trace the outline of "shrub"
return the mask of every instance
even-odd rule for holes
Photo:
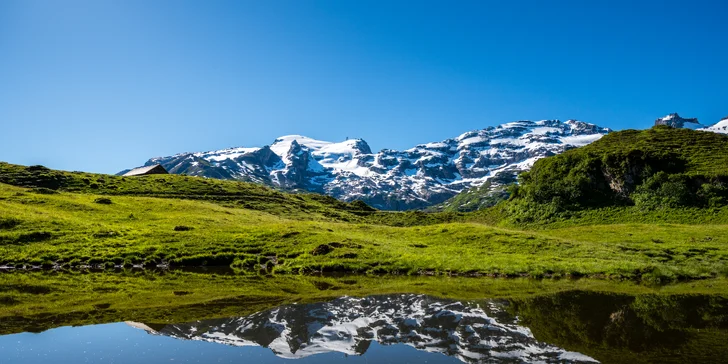
[[[57,194],[58,192],[52,189],[44,187],[35,187],[37,188],[32,188],[29,192],[40,194],[46,194],[48,195],[53,194]]]
[[[706,183],[702,184],[696,193],[699,199],[708,207],[717,207],[724,206],[728,204],[728,189],[725,183],[714,181],[716,182]]]
[[[350,208],[354,210],[372,212],[377,210],[373,208],[367,204],[363,201],[359,200],[352,201],[354,202],[349,203]]]
[[[644,183],[637,187],[635,193],[631,196],[636,206],[645,209],[653,209],[662,207],[673,208],[684,206],[688,206],[696,203],[695,197],[688,186],[689,180],[683,175],[669,175],[662,170],[647,179]]]
[[[4,218],[0,218],[0,229],[11,229],[21,224],[22,220],[12,217],[2,217]]]
[[[27,170],[33,172],[39,172],[50,171],[50,169],[42,165],[34,165],[27,167]]]
[[[42,231],[40,232],[33,232],[21,234],[17,237],[16,242],[20,243],[24,243],[39,242],[51,239],[52,235],[50,232]]]

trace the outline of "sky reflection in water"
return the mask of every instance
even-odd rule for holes
[[[173,363],[276,363],[284,362],[305,363],[460,363],[458,359],[440,354],[427,353],[405,345],[382,346],[374,341],[364,356],[350,356],[340,353],[323,353],[293,361],[278,357],[268,348],[252,346],[238,347],[201,341],[180,340],[170,337],[152,335],[123,323],[78,327],[65,327],[51,330],[38,334],[28,333],[0,336],[0,351],[4,355],[2,363],[16,364],[81,363],[135,363],[144,364]]]

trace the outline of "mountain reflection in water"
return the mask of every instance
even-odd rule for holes
[[[490,300],[476,305],[422,295],[403,294],[360,298],[343,297],[324,303],[286,305],[245,316],[192,322],[181,324],[158,325],[147,323],[127,322],[131,326],[143,329],[151,334],[168,336],[181,339],[199,340],[237,346],[261,346],[269,348],[279,357],[294,359],[329,352],[336,352],[352,355],[363,355],[374,340],[383,345],[404,344],[424,351],[449,355],[467,363],[490,362],[558,362],[593,363],[597,361],[583,354],[568,351],[537,340],[529,328],[518,325],[518,318],[507,312],[508,300]]]
[[[382,295],[359,298],[345,296],[321,303],[285,304],[247,299],[178,306],[168,312],[164,308],[116,310],[110,305],[97,305],[91,310],[72,311],[64,315],[11,315],[0,320],[0,363],[25,364],[98,362],[148,364],[172,361],[179,363],[239,362],[278,363],[294,357],[300,363],[421,363],[481,362],[546,363],[728,363],[728,294],[668,294],[652,293],[632,294],[583,290],[569,290],[548,294],[529,295],[504,299],[481,299],[471,302],[413,294]],[[209,319],[232,314],[237,317]],[[126,319],[137,322],[118,323]]]

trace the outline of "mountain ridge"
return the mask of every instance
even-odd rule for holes
[[[302,190],[330,195],[344,201],[361,200],[379,209],[400,210],[423,208],[442,202],[469,188],[480,186],[490,180],[513,179],[517,174],[530,168],[536,160],[591,143],[609,133],[611,129],[576,120],[549,120],[531,121],[523,120],[466,132],[454,138],[423,144],[401,151],[386,149],[374,153],[364,139],[348,139],[342,142],[327,142],[300,135],[288,135],[277,138],[272,144],[261,147],[239,147],[203,152],[189,152],[149,159],[144,165],[161,164],[171,173],[214,178],[250,181],[291,190]]]
[[[728,115],[714,124],[706,125],[700,123],[697,118],[683,118],[677,113],[671,113],[664,117],[656,119],[654,125],[657,126],[662,125],[677,128],[681,128],[702,131],[715,132],[717,133],[728,134]]]

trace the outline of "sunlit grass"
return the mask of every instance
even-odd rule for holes
[[[241,271],[255,272],[262,269],[274,273],[309,273],[333,271],[362,273],[437,274],[550,277],[583,276],[640,279],[651,282],[713,277],[725,273],[728,259],[728,225],[621,224],[578,226],[533,230],[523,230],[463,222],[401,227],[372,224],[287,218],[257,210],[225,206],[214,202],[168,198],[110,196],[111,204],[97,204],[98,195],[70,193],[37,194],[22,188],[0,185],[0,218],[13,221],[0,231],[0,263],[15,265],[21,264],[75,266],[89,264],[147,264],[170,263],[174,266],[233,266]]]

